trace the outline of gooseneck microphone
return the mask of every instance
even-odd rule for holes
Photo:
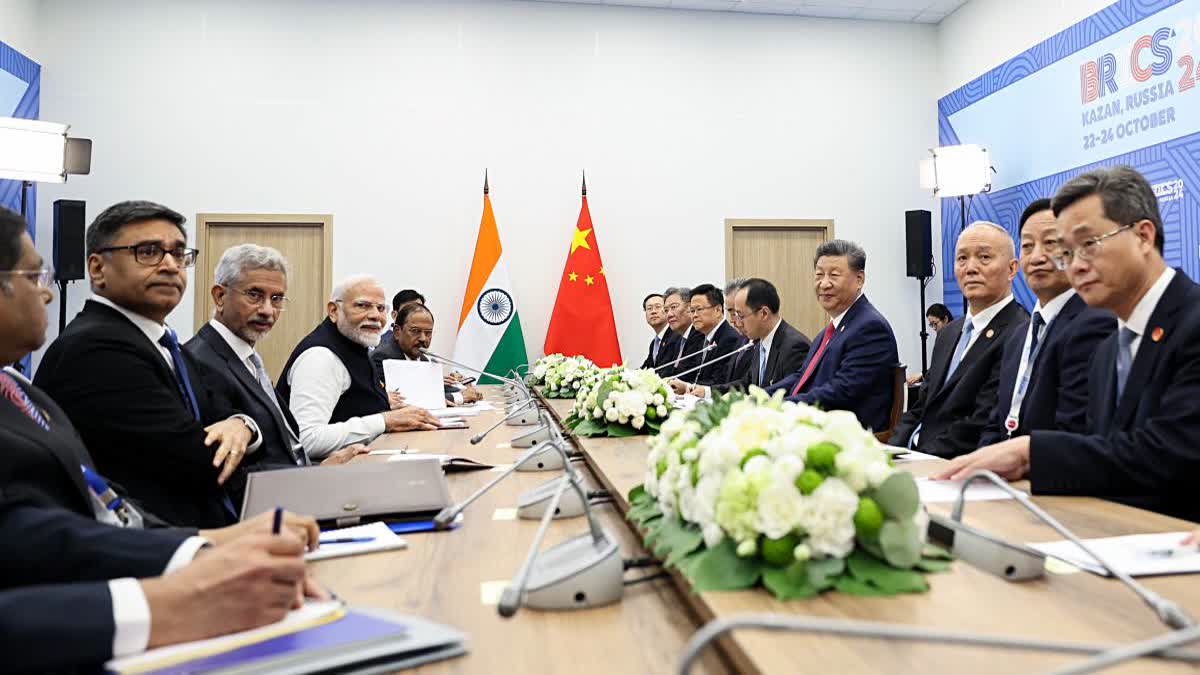
[[[471,437],[468,441],[473,445],[479,444],[487,435],[506,422],[536,403],[536,399],[531,398],[526,401],[518,405],[507,414],[487,429]]]
[[[1195,620],[1179,605],[1160,596],[1141,585],[1126,573],[1115,567],[1052,516],[1032,502],[1027,494],[1013,488],[1004,480],[991,471],[983,470],[972,473],[964,480],[951,515],[952,520],[961,522],[965,501],[965,493],[969,485],[976,480],[984,480],[989,481],[1014,498],[1020,505],[1086,553],[1111,575],[1119,580],[1141,598],[1155,613],[1164,624],[1175,629],[1182,629],[1195,625]]]
[[[688,354],[681,354],[676,360],[652,369],[656,373],[667,368],[674,367],[681,362],[685,360],[704,353],[715,348],[715,343],[711,344],[706,344],[700,348]]]
[[[499,375],[462,363],[441,355],[432,352],[425,348],[419,348],[420,353],[433,361],[447,364],[465,369],[475,374],[490,377],[522,390],[526,389],[523,382],[508,377]]]
[[[452,524],[456,517],[474,502],[515,471],[528,460],[545,450],[545,445],[539,445],[531,448],[521,455],[512,465],[460,503],[442,509],[433,519],[434,528],[438,530],[445,530]],[[556,440],[549,443],[556,444]]]
[[[700,370],[708,366],[729,358],[748,350],[756,345],[757,341],[748,341],[747,343],[736,349],[726,354],[707,362],[702,363],[697,366],[677,374],[672,377],[678,378]],[[709,345],[711,347],[716,345]]]

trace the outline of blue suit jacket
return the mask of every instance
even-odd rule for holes
[[[893,372],[898,363],[897,343],[890,324],[873,306],[864,294],[850,307],[825,349],[815,371],[799,394],[788,399],[815,405],[827,410],[848,410],[854,412],[865,428],[887,430],[893,401]],[[818,350],[822,334],[817,334],[800,369],[768,389],[768,394],[782,388],[790,394]]]
[[[1080,296],[1074,295],[1046,328],[1019,413],[1019,425],[1010,436],[1028,435],[1031,429],[1082,432],[1086,431],[1086,410],[1088,401],[1089,365],[1098,345],[1116,329],[1116,320],[1111,312],[1088,308]],[[1029,332],[1025,331],[1011,331],[1003,354],[996,407],[980,439],[979,447],[994,444],[1010,437],[1005,425],[1016,384],[1025,340]]]
[[[1195,479],[1200,473],[1200,399],[1200,288],[1179,269],[1151,315],[1128,376],[1122,398],[1117,402],[1115,366],[1118,345],[1116,332],[1101,343],[1091,363],[1086,434],[1057,431],[1033,431],[1030,436],[1030,481],[1035,495],[1084,495],[1101,497],[1193,521],[1200,521],[1200,500],[1196,500]]]

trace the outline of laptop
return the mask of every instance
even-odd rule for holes
[[[325,467],[321,466],[253,472],[248,474],[241,515],[242,521],[280,506],[295,513],[312,516],[324,527],[342,527],[378,520],[403,520],[430,517],[452,503],[440,458],[418,456],[403,462],[363,462]]]

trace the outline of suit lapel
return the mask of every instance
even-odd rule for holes
[[[952,387],[974,363],[980,359],[991,348],[994,341],[998,339],[1003,340],[1007,335],[1004,331],[1011,319],[1015,306],[1019,306],[1014,299],[994,316],[983,329],[964,355],[962,360],[938,393],[949,391]]]
[[[178,393],[177,399],[191,414],[190,403],[185,400],[177,377],[159,350],[140,329],[124,316],[112,308],[89,299],[85,304],[84,312],[93,312],[98,320],[126,333],[128,337],[126,341],[152,362],[159,376]]]
[[[1118,402],[1114,423],[1117,428],[1124,428],[1135,412],[1142,393],[1154,373],[1163,349],[1162,337],[1171,335],[1174,325],[1174,315],[1192,282],[1181,271],[1177,271],[1175,276],[1152,313],[1142,336],[1124,388],[1122,399]],[[1115,360],[1113,368],[1115,374]]]
[[[43,429],[15,406],[6,401],[0,400],[0,426],[42,448],[58,461],[85,502],[90,504],[90,497],[80,469],[80,463],[91,458],[75,456],[69,449],[81,443],[72,433],[73,428],[60,409],[50,407],[45,397],[24,382],[17,381],[47,418],[50,430]]]
[[[773,340],[770,351],[767,356],[767,362],[764,371],[764,376],[768,383],[778,378],[774,377],[779,361],[781,352],[789,347],[787,330],[791,327],[781,320]],[[764,382],[758,382],[758,348],[753,352],[755,357],[752,363],[753,374],[752,378],[760,387],[764,386]]]
[[[234,376],[244,387],[248,389],[258,402],[271,412],[272,416],[282,428],[291,428],[278,407],[269,397],[255,377],[251,375],[247,367],[237,356],[233,350],[217,331],[205,323],[198,334],[227,364]]]
[[[965,315],[956,319],[943,330],[948,336],[943,339],[940,333],[936,342],[930,369],[924,386],[929,387],[928,392],[940,392],[945,388],[943,380],[962,332],[962,328],[966,319]]]

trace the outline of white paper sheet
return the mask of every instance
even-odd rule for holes
[[[894,448],[900,452],[893,452],[893,462],[900,463],[935,460],[940,459],[936,456],[911,450],[906,450],[902,448]]]
[[[958,498],[963,481],[943,480],[934,480],[919,477],[916,481],[921,501],[928,503],[938,503],[955,502]],[[965,497],[966,501],[983,501],[1012,499],[1010,495],[997,486],[986,482],[976,481],[967,489]]]
[[[445,393],[440,363],[390,359],[383,362],[386,387],[389,392],[400,392],[404,397],[406,403],[432,411],[445,408]]]
[[[305,555],[306,562],[403,548],[407,546],[405,540],[393,533],[386,523],[374,522],[369,524],[325,531],[319,536],[322,541],[340,538],[371,537],[374,541],[361,543],[331,544],[322,543],[318,549]],[[406,455],[397,455],[393,457],[406,457]]]
[[[432,415],[440,419],[468,417],[479,415],[478,411],[467,409],[460,407],[446,407],[441,409],[429,410]]]
[[[1200,572],[1200,552],[1195,545],[1184,547],[1180,544],[1189,533],[1183,532],[1145,534],[1083,540],[1114,567],[1132,576],[1143,576]],[[1031,543],[1030,547],[1098,575],[1109,576],[1096,561],[1068,540],[1041,543]]]

